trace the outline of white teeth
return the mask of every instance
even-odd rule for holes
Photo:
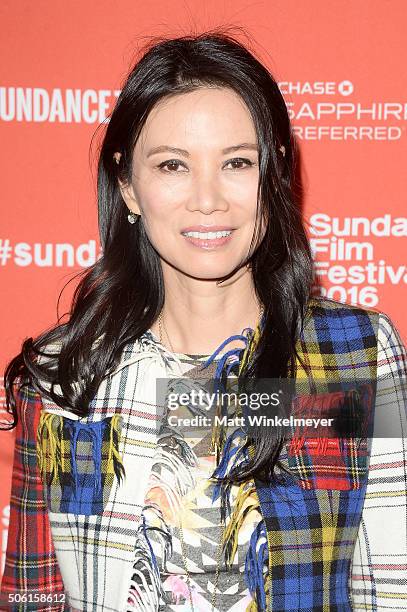
[[[183,232],[184,237],[185,236],[192,237],[204,240],[217,239],[228,236],[231,234],[231,230],[229,231],[209,232],[205,233],[197,232]]]

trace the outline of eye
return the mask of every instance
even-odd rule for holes
[[[228,161],[225,165],[226,166],[230,164],[246,164],[246,166],[235,166],[231,169],[240,170],[238,169],[243,169],[246,167],[250,167],[255,165],[251,160],[244,158],[235,158],[233,159]]]
[[[160,163],[157,167],[165,173],[177,173],[176,170],[174,172],[174,167],[181,166],[185,167],[185,166],[182,161],[175,159],[171,159],[173,160],[167,160]],[[170,170],[162,170],[166,167],[170,168]]]
[[[180,160],[174,159],[166,160],[160,163],[157,168],[165,173],[179,173],[177,168],[182,167],[186,168],[185,164]],[[244,169],[246,167],[251,167],[255,165],[251,160],[244,158],[235,158],[226,162],[225,167],[231,164],[235,165],[231,168],[234,170]],[[164,169],[167,168],[167,170]]]

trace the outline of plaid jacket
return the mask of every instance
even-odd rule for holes
[[[297,346],[301,356],[310,364],[314,378],[334,382],[342,376],[383,381],[376,398],[375,420],[382,415],[395,426],[393,438],[369,438],[370,445],[348,445],[345,455],[339,456],[334,439],[324,444],[317,440],[304,440],[295,447],[285,446],[281,456],[291,472],[283,484],[270,486],[256,479],[255,483],[263,520],[254,536],[250,555],[253,602],[251,610],[287,611],[403,610],[407,609],[407,445],[405,407],[406,350],[393,323],[382,313],[325,299],[313,301]],[[81,420],[38,394],[32,387],[20,389],[11,494],[9,534],[2,588],[3,597],[19,591],[38,601],[7,605],[6,610],[125,612],[135,552],[141,547],[140,515],[158,431],[161,409],[154,394],[156,378],[176,373],[176,359],[148,334],[126,347],[116,371],[104,379],[90,407],[90,417]],[[269,573],[256,583],[256,567],[266,559]],[[299,365],[298,379],[307,377]]]

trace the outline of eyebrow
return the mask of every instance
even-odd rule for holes
[[[149,157],[155,154],[163,152],[169,152],[184,156],[185,157],[190,157],[190,153],[186,150],[166,145],[161,145],[151,149],[146,156]],[[242,143],[228,147],[227,147],[222,150],[222,154],[227,154],[241,149],[258,151],[258,147],[256,144],[248,143]]]

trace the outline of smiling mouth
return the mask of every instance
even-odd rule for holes
[[[231,241],[233,230],[223,230],[225,231],[209,232],[181,232],[184,237],[191,245],[208,250],[212,250],[220,247]]]

